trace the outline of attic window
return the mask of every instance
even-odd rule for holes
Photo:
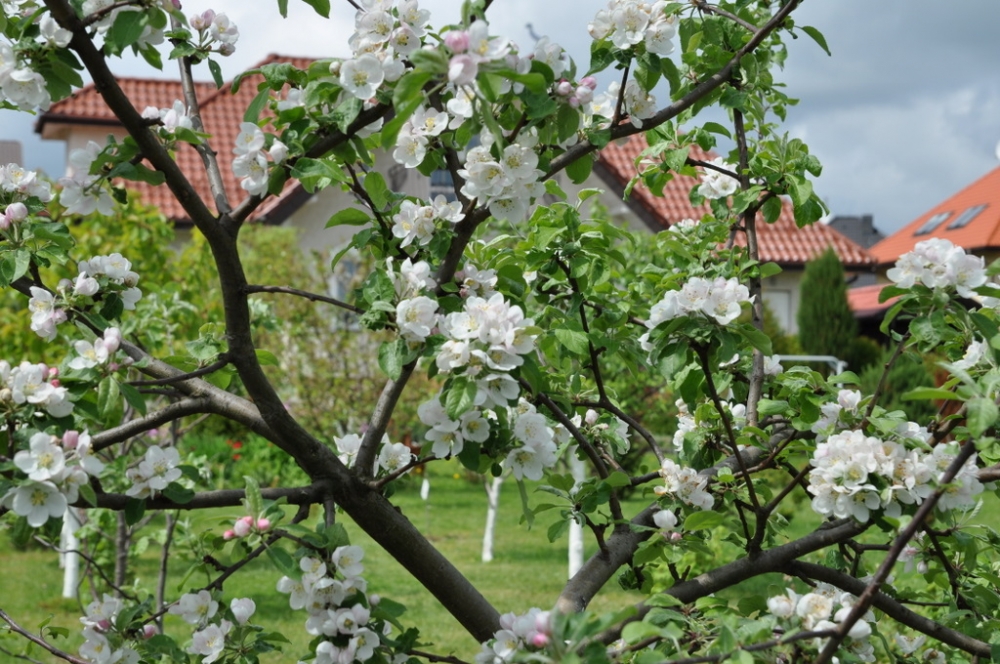
[[[946,230],[958,229],[966,226],[988,206],[987,204],[980,204],[969,208],[964,211],[947,226]]]
[[[926,221],[914,234],[915,236],[929,233],[933,231],[951,215],[951,211],[947,211],[936,214]]]
[[[454,187],[454,181],[450,172],[446,170],[436,170],[431,173],[429,197],[432,201],[437,195],[443,195],[449,203],[457,200]]]

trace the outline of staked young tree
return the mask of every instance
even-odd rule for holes
[[[182,591],[98,587],[83,619],[84,645],[73,655],[0,610],[9,631],[69,662],[255,662],[282,640],[261,626],[252,598],[229,597],[225,581],[264,555],[285,575],[278,585],[314,639],[309,652],[284,654],[320,663],[461,661],[420,647],[419,619],[367,591],[362,553],[336,519],[345,514],[406,568],[483,646],[477,661],[685,662],[903,659],[977,661],[992,655],[998,623],[995,532],[970,520],[986,483],[997,478],[998,293],[980,260],[942,240],[921,243],[887,274],[899,299],[889,314],[908,330],[892,340],[897,348],[941,353],[950,382],[910,396],[957,401],[959,415],[916,423],[879,406],[879,395],[850,390],[850,374],[827,380],[804,367],[777,367],[762,328],[761,281],[779,268],[758,261],[756,225],[775,221],[787,197],[800,224],[814,223],[825,211],[811,184],[821,167],[802,142],[777,131],[789,101],[772,70],[786,59],[783,39],[805,35],[827,48],[820,31],[794,22],[799,0],[672,3],[613,0],[593,18],[591,62],[580,66],[546,39],[525,50],[489,30],[490,0],[464,3],[454,16],[431,17],[413,0],[361,0],[348,59],[267,66],[235,146],[218,145],[204,132],[191,71],[237,49],[238,29],[223,13],[185,16],[171,0],[12,0],[3,4],[0,87],[7,105],[31,112],[71,93],[85,69],[130,136],[72,154],[77,174],[52,187],[15,164],[0,169],[0,284],[23,294],[32,330],[63,352],[57,367],[18,358],[0,360],[0,509],[5,519],[38,529],[73,508],[119,512],[127,530],[151,510],[189,510],[242,505],[246,513],[222,534],[198,540],[208,584],[187,583]],[[544,481],[561,507],[531,517],[583,523],[599,547],[547,608],[501,617],[488,598],[393,505],[390,484],[415,467],[451,456],[478,472]],[[176,197],[212,251],[224,312],[187,343],[189,357],[157,356],[145,342],[144,303],[127,245],[105,256],[80,255],[66,227],[73,215],[107,214],[116,203],[118,179],[161,183]],[[303,424],[281,399],[280,348],[260,348],[253,333],[251,295],[268,290],[355,311],[363,327],[389,336],[371,350],[386,380],[364,430],[327,440]],[[292,179],[312,191],[334,186],[353,193],[366,209],[331,210],[331,224],[360,225],[352,243],[377,265],[348,303],[281,284],[251,283],[238,242],[251,214]],[[584,182],[602,145],[642,132],[649,142],[632,184],[656,190],[677,173],[700,177],[690,196],[712,213],[643,240],[585,213],[588,190],[570,199],[553,176]],[[184,445],[135,437],[183,418],[206,415],[232,420],[266,439],[310,478],[303,486],[209,488]],[[166,109],[139,109],[123,94],[109,63],[126,50],[178,66],[186,96]],[[608,367],[660,374],[679,403],[678,432],[670,439],[644,425],[642,412],[624,411]],[[381,150],[407,169],[451,171],[457,204],[416,199],[391,191],[372,163]],[[418,456],[385,436],[397,405],[419,373],[440,387],[417,411],[428,432]],[[621,580],[648,597],[608,618],[587,614],[589,601],[624,568]],[[210,201],[200,197],[173,157],[182,142],[196,146],[213,187]],[[714,594],[773,572],[784,575],[784,592],[727,603]],[[592,470],[582,483],[551,471],[564,454],[578,454]],[[645,446],[657,470],[632,475],[620,462],[632,445]],[[733,141],[726,157],[705,164],[691,159],[690,145],[713,148],[719,136]],[[229,167],[242,181],[245,198],[230,201],[220,174]],[[631,514],[620,497],[625,489],[645,491],[647,506]],[[639,243],[656,243],[651,262],[636,265],[629,253]],[[157,633],[168,612],[191,627],[183,633]],[[699,122],[700,110],[722,106],[730,122]],[[783,516],[796,498],[808,503],[812,519]],[[54,194],[67,212],[59,220],[40,214]],[[599,93],[594,75],[608,69],[621,81]],[[54,281],[49,266],[71,265],[74,278]],[[226,372],[237,375],[243,393],[220,386]],[[324,520],[304,525],[311,505],[323,506]],[[660,104],[652,90],[663,79],[670,100]],[[306,0],[321,16],[330,12],[328,0]],[[959,299],[974,296],[983,304],[970,312]]]

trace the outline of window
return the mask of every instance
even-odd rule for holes
[[[946,212],[942,212],[934,215],[923,224],[913,235],[920,235],[930,233],[951,216],[951,211]]]
[[[458,200],[454,188],[454,182],[451,173],[446,170],[437,170],[432,172],[430,178],[429,199],[432,200],[439,195],[443,195],[449,203]]]
[[[970,207],[964,211],[949,224],[946,229],[947,230],[959,229],[967,225],[987,207],[987,203]]]

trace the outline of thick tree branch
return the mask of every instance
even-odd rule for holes
[[[161,494],[145,500],[146,510],[190,510],[239,506],[246,493],[241,489],[228,489],[198,493],[188,503],[178,503]],[[261,494],[265,499],[272,500],[285,497],[289,504],[302,505],[322,503],[325,495],[332,489],[332,483],[320,481],[305,487],[262,489]],[[118,511],[123,511],[132,497],[125,494],[97,493],[97,507]],[[82,498],[74,506],[82,508],[91,507]]]

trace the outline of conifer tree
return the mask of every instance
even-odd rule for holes
[[[843,267],[835,252],[830,248],[807,264],[801,285],[802,296],[797,316],[800,345],[806,354],[832,355],[850,362],[854,341],[858,334],[858,325],[849,307],[847,299],[847,288]]]

